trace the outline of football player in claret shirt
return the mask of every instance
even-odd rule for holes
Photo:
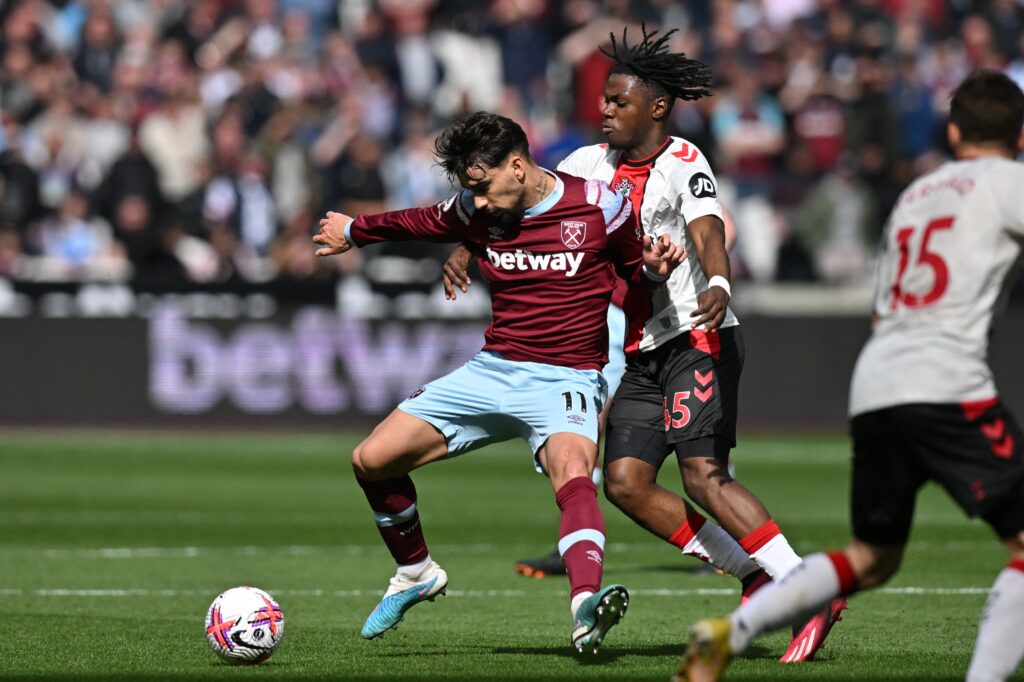
[[[1024,658],[1024,438],[1015,419],[1000,402],[986,356],[993,311],[1024,238],[1024,164],[1012,160],[1024,147],[1024,94],[1010,78],[996,71],[980,71],[968,77],[953,93],[947,135],[956,158],[913,182],[900,196],[883,235],[876,285],[873,332],[858,358],[851,383],[849,408],[853,446],[852,515],[853,537],[843,550],[808,556],[800,568],[776,584],[768,585],[728,618],[703,620],[692,628],[689,649],[681,665],[679,680],[716,680],[731,657],[742,653],[760,632],[792,623],[804,611],[819,608],[834,598],[878,586],[896,574],[908,539],[917,492],[928,479],[940,483],[968,515],[982,517],[1002,540],[1011,557],[989,592],[966,682],[994,682],[1009,679]]]
[[[710,94],[711,76],[709,66],[668,49],[671,31],[659,37],[644,28],[642,41],[629,46],[625,30],[621,42],[611,36],[612,69],[606,82],[603,108],[605,143],[577,149],[557,169],[585,178],[604,181],[630,199],[641,228],[649,234],[667,234],[686,247],[687,257],[662,289],[652,292],[630,289],[623,304],[629,321],[626,338],[626,368],[608,414],[604,464],[605,491],[608,499],[641,526],[666,541],[740,579],[744,601],[771,579],[779,579],[802,563],[762,503],[728,473],[728,460],[736,439],[738,388],[744,353],[739,323],[730,308],[729,262],[715,177],[704,155],[691,142],[667,135],[669,114],[675,99],[692,101]],[[798,663],[814,656],[846,602],[841,598],[793,629],[793,637],[781,660]],[[668,456],[675,453],[686,495],[721,524],[709,523],[689,502],[657,483],[657,473]],[[450,259],[445,271],[449,278],[460,268]]]
[[[666,238],[654,240],[639,231],[628,199],[604,183],[542,169],[531,159],[524,131],[509,118],[479,112],[450,125],[435,142],[438,159],[448,173],[466,189],[438,205],[354,218],[329,212],[314,239],[321,257],[387,240],[470,242],[480,254],[480,267],[489,284],[493,316],[482,351],[463,367],[425,386],[399,405],[352,453],[355,475],[374,513],[379,530],[399,567],[384,597],[366,621],[361,634],[373,638],[396,626],[410,606],[444,592],[448,581],[445,571],[430,557],[418,515],[416,492],[409,474],[416,467],[519,436],[530,444],[537,468],[549,476],[561,514],[559,545],[567,564],[573,622],[571,640],[577,651],[596,651],[609,628],[618,622],[628,606],[628,592],[619,584],[601,588],[605,526],[591,476],[597,457],[598,417],[608,393],[600,370],[607,360],[608,336],[606,314],[617,275],[636,289],[649,292],[661,286],[685,255]]]

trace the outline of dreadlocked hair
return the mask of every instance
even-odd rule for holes
[[[617,42],[615,34],[611,34],[611,51],[599,48],[616,63],[610,73],[634,76],[643,83],[654,87],[658,95],[669,96],[670,102],[676,98],[689,101],[696,100],[712,94],[712,77],[710,67],[702,62],[687,57],[682,53],[669,52],[668,41],[677,29],[672,30],[657,38],[659,30],[648,31],[642,23],[643,39],[639,44],[630,46],[627,41],[628,27],[624,28],[621,43]]]

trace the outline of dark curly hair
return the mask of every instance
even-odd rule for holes
[[[968,76],[953,92],[950,107],[950,121],[960,129],[963,143],[998,143],[1012,151],[1017,150],[1017,143],[1024,121],[1024,94],[1014,81],[1001,72],[992,70],[979,70]]]
[[[526,134],[518,124],[506,117],[485,112],[477,112],[451,123],[435,140],[435,156],[451,181],[459,182],[469,169],[475,167],[486,169],[499,167],[511,152],[516,152],[529,159],[529,149]]]
[[[659,30],[647,31],[646,25],[642,24],[643,37],[641,43],[630,46],[627,41],[628,27],[624,28],[620,44],[611,33],[611,51],[600,49],[615,62],[610,73],[636,77],[656,97],[668,97],[670,107],[675,98],[690,101],[711,95],[713,81],[710,67],[702,62],[687,57],[682,53],[669,52],[668,40],[677,30],[671,30],[658,38]]]

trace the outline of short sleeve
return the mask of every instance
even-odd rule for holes
[[[1003,191],[998,199],[1004,224],[1007,231],[1016,237],[1024,237],[1024,202],[1019,199],[1021,188],[1024,188],[1024,163],[1013,162],[1012,172],[1002,176]]]
[[[587,171],[584,164],[586,152],[586,148],[580,148],[573,152],[559,163],[556,170],[579,177],[586,177]]]
[[[679,212],[688,223],[703,216],[712,215],[722,219],[722,208],[718,198],[718,184],[713,172],[703,155],[699,154],[691,161],[681,161],[673,174],[673,179],[679,194]]]

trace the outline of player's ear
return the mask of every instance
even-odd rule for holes
[[[669,103],[667,97],[655,97],[650,102],[652,118],[657,121],[664,121],[668,115],[669,109]]]
[[[1022,130],[1018,137],[1017,146],[1016,151],[1019,153],[1024,152],[1024,130]]]
[[[509,158],[509,162],[513,174],[517,181],[521,183],[525,181],[526,173],[526,163],[524,158],[517,154],[512,154]]]
[[[951,122],[947,124],[947,138],[951,148],[956,149],[960,144],[962,140],[962,135],[958,126],[954,123]]]

